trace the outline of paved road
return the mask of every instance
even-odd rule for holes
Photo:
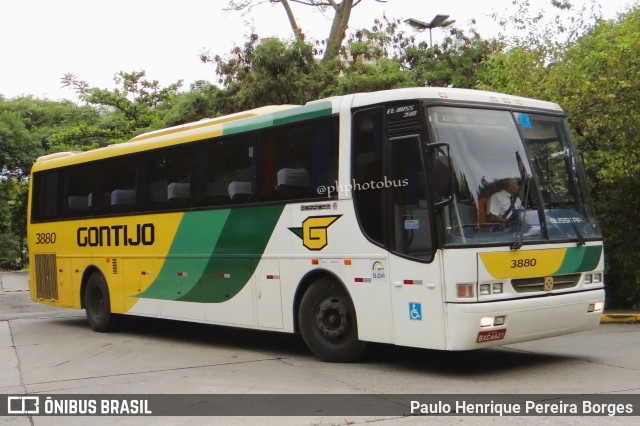
[[[639,394],[640,387],[640,324],[606,324],[590,332],[473,352],[443,352],[375,345],[363,361],[355,364],[334,364],[318,362],[307,350],[299,337],[286,335],[153,319],[131,318],[118,333],[94,333],[87,327],[83,311],[54,308],[30,302],[24,274],[1,273],[0,281],[0,394],[306,394],[354,394],[584,394]],[[406,425],[423,424],[428,420],[442,424],[569,424],[635,424],[638,418],[580,417],[517,417],[513,418],[473,417],[418,418],[414,417],[229,417],[221,418],[175,417],[121,418],[41,417],[0,417],[0,423],[12,425],[85,425],[90,420],[92,424],[137,425],[141,424],[196,425],[205,423],[234,424],[347,424]]]

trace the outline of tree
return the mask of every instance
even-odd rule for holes
[[[337,56],[344,40],[346,36],[346,32],[352,9],[362,2],[362,0],[344,0],[340,1],[332,0],[268,0],[272,4],[281,4],[288,18],[293,33],[296,40],[300,41],[304,40],[303,30],[298,26],[292,7],[290,3],[296,3],[316,8],[321,12],[325,13],[329,10],[333,11],[334,15],[324,51],[323,61],[331,60]],[[267,2],[267,0],[230,0],[226,10],[232,10],[249,12],[253,7]],[[383,3],[387,0],[372,0]]]
[[[102,109],[102,122],[87,126],[79,126],[75,129],[70,129],[67,137],[74,139],[92,139],[110,143],[124,141],[129,139],[139,133],[165,127],[165,123],[161,118],[162,113],[169,109],[177,96],[183,81],[176,82],[162,89],[158,80],[147,80],[145,71],[140,71],[128,73],[120,71],[113,77],[117,87],[113,90],[109,90],[92,87],[85,81],[80,79],[73,74],[66,74],[62,79],[63,86],[68,87],[76,91],[82,101]]]
[[[252,34],[242,48],[236,46],[226,57],[201,55],[201,60],[215,63],[218,76],[218,83],[225,87],[218,97],[218,109],[226,114],[271,104],[302,104],[314,98],[317,94],[318,81],[313,78],[319,70],[318,65],[313,57],[311,45],[301,40],[290,42],[283,42],[277,39],[260,39],[256,34]]]

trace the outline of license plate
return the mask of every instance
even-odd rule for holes
[[[498,330],[482,331],[478,333],[477,339],[477,343],[480,343],[493,341],[500,340],[504,338],[506,334],[507,329],[500,329]]]

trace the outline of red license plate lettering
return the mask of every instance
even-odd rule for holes
[[[478,333],[477,339],[477,343],[480,343],[493,341],[500,340],[504,338],[506,334],[506,329],[500,329],[498,330],[482,331]]]

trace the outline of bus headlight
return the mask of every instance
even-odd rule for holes
[[[603,281],[603,276],[602,272],[597,272],[593,273],[585,273],[584,278],[584,283],[587,284],[591,284],[602,283]]]
[[[498,316],[496,317],[481,317],[480,320],[480,327],[484,328],[489,327],[496,326],[500,326],[505,324],[506,317],[504,316]]]
[[[494,294],[502,294],[503,292],[503,283],[488,283],[484,284],[480,284],[479,289],[479,295],[482,296],[486,296]]]

